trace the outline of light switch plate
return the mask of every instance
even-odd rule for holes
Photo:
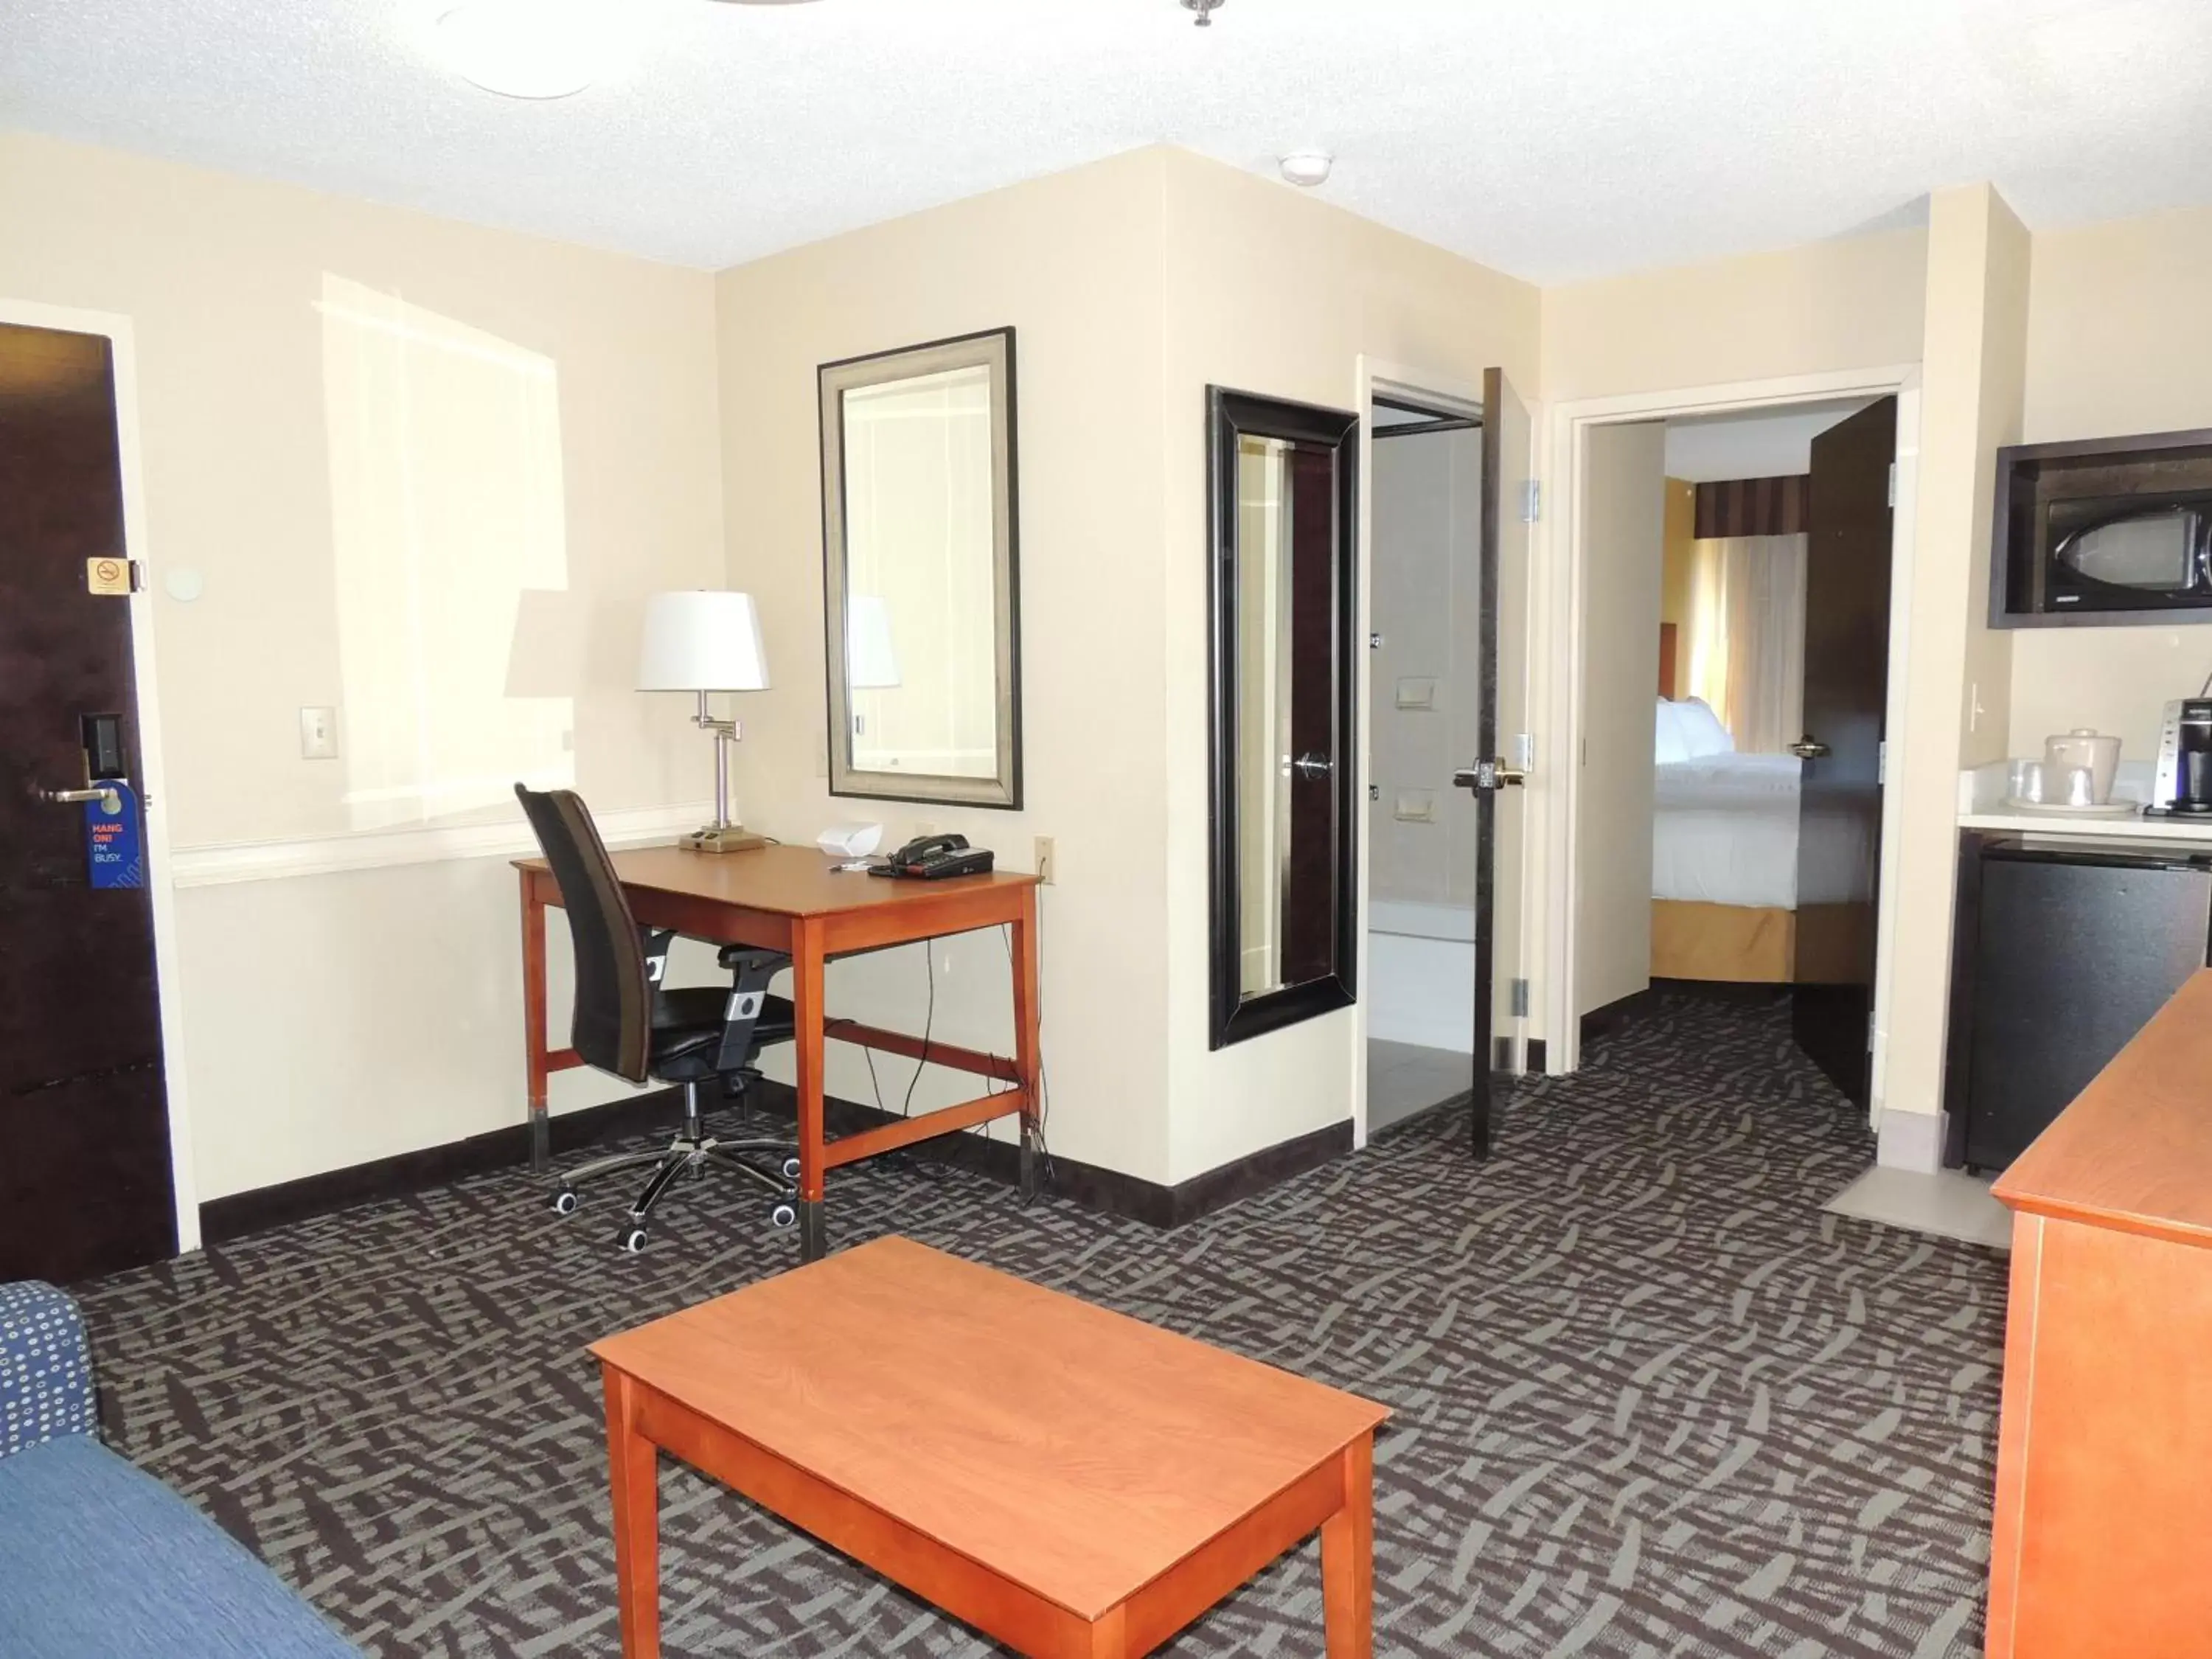
[[[338,751],[335,707],[302,707],[300,711],[300,742],[302,759],[336,759]]]

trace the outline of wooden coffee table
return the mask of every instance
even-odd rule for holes
[[[1329,1659],[1369,1659],[1372,1650],[1372,1443],[1387,1408],[898,1238],[884,1238],[600,1342],[611,1456],[623,1653],[635,1659],[658,1654],[657,1451],[665,1450],[1020,1653],[1047,1659],[1148,1654],[1305,1536],[1320,1530]]]

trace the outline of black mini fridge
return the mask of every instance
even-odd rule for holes
[[[1965,876],[1979,893],[1962,895],[1960,922],[1972,929],[1954,948],[1972,973],[1970,1029],[1954,1053],[1966,1060],[1967,1113],[1963,1162],[1971,1168],[1996,1171],[2007,1166],[2054,1120],[2207,959],[2212,939],[2212,852],[2099,843],[2004,838],[1985,841]]]

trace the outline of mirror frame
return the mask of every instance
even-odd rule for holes
[[[1210,868],[1210,1048],[1216,1050],[1353,1004],[1357,1000],[1358,742],[1358,460],[1360,418],[1355,414],[1215,386],[1207,387],[1208,441]],[[1334,544],[1332,554],[1334,673],[1331,702],[1337,732],[1331,799],[1335,908],[1332,972],[1319,977],[1247,997],[1242,990],[1239,863],[1240,834],[1237,762],[1239,445],[1249,435],[1334,451]]]
[[[830,779],[829,793],[836,796],[1011,810],[1021,807],[1023,789],[1018,594],[1018,507],[1014,328],[1009,326],[822,364],[817,370],[823,497],[823,533]],[[989,779],[861,769],[853,764],[851,710],[845,663],[848,638],[842,406],[843,393],[953,369],[988,367],[992,388],[997,765]]]

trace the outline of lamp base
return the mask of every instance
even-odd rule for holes
[[[697,853],[714,854],[735,853],[760,848],[771,844],[769,838],[746,830],[740,825],[708,826],[690,833],[678,843],[684,849]]]

